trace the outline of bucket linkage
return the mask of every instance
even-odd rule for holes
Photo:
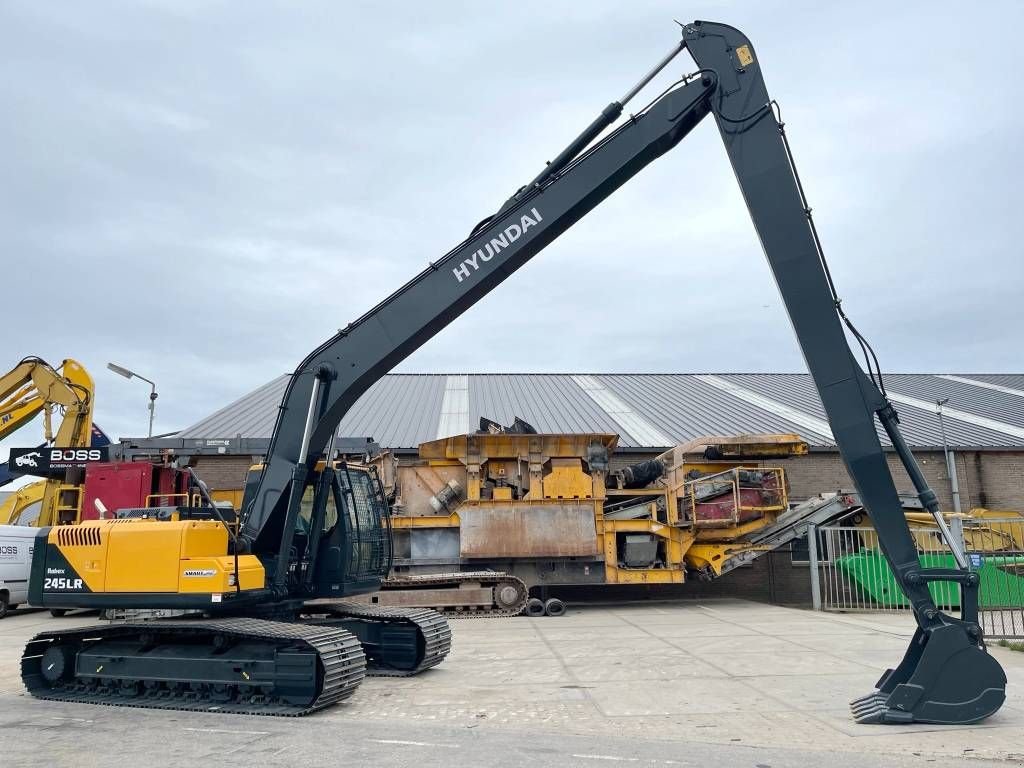
[[[978,621],[978,575],[968,570],[956,569],[922,569],[910,575],[911,580],[930,581],[942,580],[959,582],[961,590],[961,618],[954,618],[931,606],[915,611],[919,624],[901,663],[894,669],[887,670],[876,685],[876,691],[852,701],[850,705],[854,718],[858,723],[897,724],[913,723],[962,724],[976,723],[995,713],[1005,701],[1006,674],[997,661],[987,653]]]

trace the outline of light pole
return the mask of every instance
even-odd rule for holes
[[[128,379],[137,378],[151,385],[151,392],[149,396],[149,428],[148,437],[152,437],[155,407],[155,403],[158,396],[155,383],[151,380],[135,372],[108,361],[107,368],[113,372]]]
[[[943,407],[949,400],[949,398],[945,398],[936,400],[936,411],[938,418],[943,445],[944,454],[949,477],[954,508],[954,512],[961,513],[961,507],[956,465],[953,453],[949,449],[946,433],[944,428]]]

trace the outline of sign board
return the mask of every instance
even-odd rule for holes
[[[11,448],[8,462],[11,475],[29,475],[43,477],[62,477],[65,471],[72,468],[85,468],[88,464],[109,461],[109,447],[76,448],[41,447],[29,448]]]

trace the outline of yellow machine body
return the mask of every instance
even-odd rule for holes
[[[228,554],[228,535],[221,522],[202,520],[163,520],[128,518],[85,522],[77,526],[51,527],[47,540],[47,546],[58,551],[74,573],[63,574],[63,578],[82,578],[84,590],[93,593],[192,594],[199,593],[220,594],[235,590],[235,557]],[[238,560],[238,583],[242,591],[264,588],[265,576],[263,566],[254,555],[239,555]],[[48,555],[48,570],[56,560]]]

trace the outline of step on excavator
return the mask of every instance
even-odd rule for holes
[[[852,703],[854,718],[865,723],[973,723],[996,713],[1005,698],[1006,675],[986,648],[977,618],[979,578],[948,531],[935,497],[904,440],[876,358],[845,312],[832,281],[776,103],[768,96],[755,48],[741,32],[724,24],[698,21],[681,26],[681,37],[662,60],[619,100],[613,102],[541,172],[472,230],[467,239],[371,310],[311,352],[290,377],[261,473],[243,508],[237,534],[227,519],[196,519],[220,510],[178,511],[162,519],[128,517],[42,531],[35,550],[30,601],[42,605],[201,607],[210,620],[156,622],[43,633],[29,642],[22,661],[23,680],[34,696],[77,701],[302,715],[350,695],[363,675],[364,653],[387,668],[412,671],[440,660],[448,645],[447,627],[437,614],[394,615],[385,609],[347,608],[341,597],[377,589],[391,559],[386,511],[371,478],[328,467],[316,477],[308,525],[297,526],[302,499],[322,455],[330,456],[339,422],[369,386],[485,295],[647,165],[673,148],[706,116],[713,116],[844,461],[877,532],[882,549],[913,610],[917,630],[901,662],[882,676],[874,691]],[[922,567],[875,425],[880,424],[956,561],[953,568]],[[625,105],[684,49],[697,66],[612,130]],[[935,581],[951,582],[961,589],[960,616],[943,613],[933,602],[928,586]],[[847,340],[848,331],[864,354],[866,371],[858,364]],[[307,603],[315,597],[338,601],[310,612]]]

